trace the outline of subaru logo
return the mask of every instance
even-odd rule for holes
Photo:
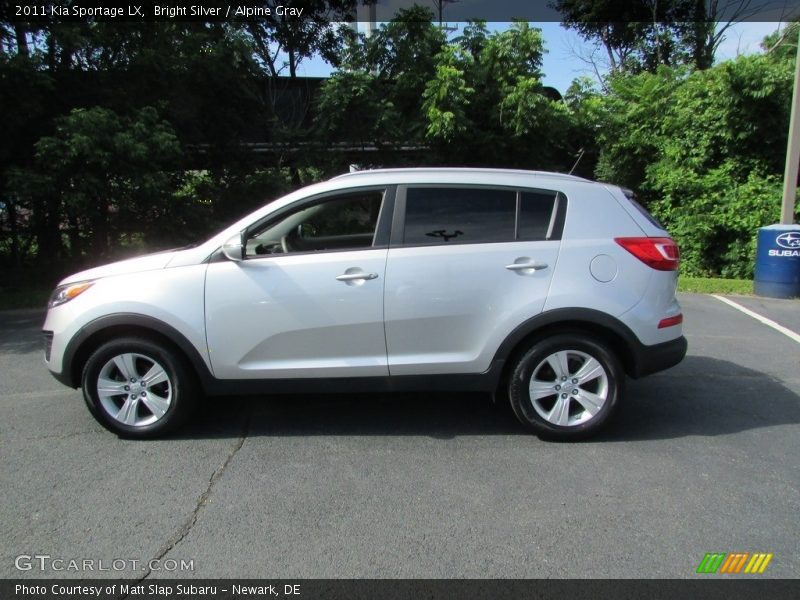
[[[796,248],[800,248],[800,232],[788,232],[778,235],[776,238],[776,243],[780,246],[784,248],[792,249]]]

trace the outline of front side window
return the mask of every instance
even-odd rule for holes
[[[274,254],[300,253],[340,250],[365,249],[373,245],[380,211],[384,195],[384,191],[368,191],[333,197],[293,211],[249,233],[247,237],[246,256],[251,257]]]
[[[414,188],[407,188],[403,243],[407,245],[425,245],[455,243],[476,243],[513,241],[515,236],[516,195],[514,191],[483,188]]]

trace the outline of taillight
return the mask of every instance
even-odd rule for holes
[[[616,242],[640,260],[655,270],[666,271],[677,270],[679,265],[679,250],[677,245],[671,238],[661,237],[627,237],[623,238],[615,238]]]

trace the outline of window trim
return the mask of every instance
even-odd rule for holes
[[[554,200],[554,204],[553,208],[551,212],[550,219],[546,233],[545,240],[550,240],[553,236],[556,220],[557,215],[559,211],[560,198],[560,194],[556,193]]]
[[[405,248],[443,246],[511,243],[536,243],[560,241],[563,235],[563,225],[558,233],[552,230],[560,220],[564,224],[568,199],[562,190],[487,184],[415,183],[398,185],[394,200],[394,213],[391,226],[391,234],[389,242],[389,248]],[[416,243],[405,243],[404,237],[407,202],[407,190],[412,188],[475,189],[496,190],[514,192],[516,196],[515,213],[514,238],[509,240],[487,241],[475,241],[433,242],[424,244]],[[523,193],[546,193],[555,195],[555,199],[548,228],[547,237],[543,240],[525,240],[519,239],[519,222]]]
[[[383,195],[371,246],[356,248],[337,248],[325,250],[307,251],[249,256],[245,253],[243,261],[271,259],[282,257],[309,255],[317,255],[335,253],[385,249],[389,247],[390,231],[394,210],[397,189],[397,185],[373,185],[369,186],[347,188],[326,192],[303,198],[265,216],[247,227],[241,232],[243,245],[253,232],[260,229],[265,229],[293,213],[330,201],[347,196],[378,191],[383,192]]]

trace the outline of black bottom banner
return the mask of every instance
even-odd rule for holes
[[[427,600],[476,599],[497,600],[509,598],[592,600],[599,598],[655,600],[677,598],[700,598],[704,600],[749,598],[792,599],[800,598],[800,580],[736,580],[715,578],[706,580],[412,580],[281,579],[267,580],[246,579],[192,580],[122,580],[104,579],[82,580],[0,580],[0,599],[5,600],[123,600],[140,598],[151,600],[174,599],[220,600],[238,598],[272,598],[306,600],[345,600],[392,599]]]

